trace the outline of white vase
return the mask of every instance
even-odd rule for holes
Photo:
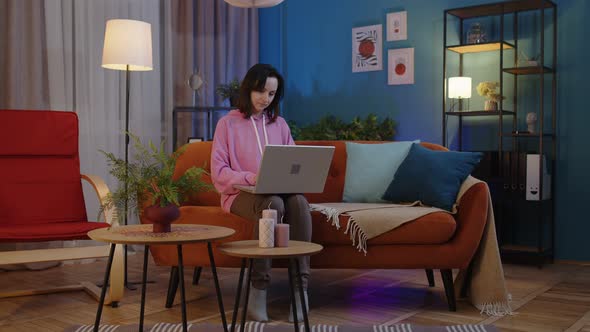
[[[490,100],[486,100],[484,106],[484,110],[489,111],[497,111],[498,109],[498,105],[497,101]]]

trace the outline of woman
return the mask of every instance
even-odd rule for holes
[[[290,224],[290,240],[311,241],[311,217],[307,200],[301,194],[269,195],[258,195],[236,190],[233,185],[255,185],[263,151],[266,144],[281,145],[294,145],[290,130],[285,120],[279,116],[279,102],[283,96],[284,86],[284,79],[275,68],[266,64],[257,64],[250,68],[241,84],[238,105],[239,109],[230,111],[226,116],[220,119],[215,130],[211,158],[211,174],[214,185],[221,194],[221,205],[224,210],[242,217],[255,224],[255,238],[258,238],[258,221],[261,217],[262,210],[270,207],[277,210],[278,219]],[[258,321],[268,321],[266,302],[267,288],[270,282],[271,259],[259,259],[254,261],[248,310],[251,319]],[[309,277],[309,256],[299,260],[306,305],[307,307],[307,285]],[[298,310],[298,320],[302,319],[300,310]],[[297,309],[301,308],[297,296]],[[291,308],[289,321],[293,320]]]

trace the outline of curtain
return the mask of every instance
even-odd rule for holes
[[[0,44],[3,49],[0,54],[0,109],[14,108],[25,109],[42,109],[49,107],[47,64],[45,33],[43,33],[45,24],[44,9],[37,0],[10,1],[0,1]]]
[[[158,0],[45,0],[47,52],[50,108],[59,110],[74,111],[78,114],[80,131],[80,156],[82,173],[98,175],[105,179],[111,189],[115,189],[118,183],[109,175],[106,160],[99,150],[111,152],[118,156],[123,156],[125,152],[124,132],[125,128],[125,72],[101,68],[105,26],[106,21],[115,18],[135,19],[150,23],[152,30],[152,50],[160,50],[160,20]],[[130,72],[130,83],[129,130],[146,142],[150,140],[157,144],[162,140],[163,129],[169,124],[161,118],[162,93],[160,83],[162,73],[159,52],[153,52],[153,70],[145,72]],[[98,214],[98,202],[89,186],[85,190],[89,219],[95,219]],[[131,223],[137,223],[135,215],[130,215]],[[130,156],[133,151],[130,145]]]
[[[227,83],[233,79],[241,80],[249,68],[258,61],[258,10],[234,7],[221,0],[198,0],[186,1],[165,1],[165,16],[164,23],[170,46],[164,47],[164,59],[172,59],[169,75],[165,80],[174,83],[165,85],[169,90],[166,95],[166,107],[171,113],[174,106],[229,106],[215,92],[215,88],[218,84]],[[184,114],[178,116],[178,142],[186,142],[186,138],[192,136],[206,137],[210,134],[206,129],[204,116]],[[186,82],[192,73],[199,73],[206,82],[200,90],[197,98],[193,98],[193,91]]]
[[[198,70],[206,83],[200,91],[199,105],[220,105],[222,101],[215,94],[215,85],[243,76],[248,68],[258,60],[258,19],[256,10],[231,7],[221,0],[5,0],[0,2],[0,43],[4,49],[0,55],[0,108],[17,109],[49,109],[77,112],[79,119],[79,148],[82,173],[102,176],[112,190],[119,185],[108,172],[106,160],[99,150],[107,151],[119,156],[124,156],[125,102],[125,72],[101,68],[105,26],[107,20],[117,18],[142,20],[152,25],[153,71],[130,73],[130,131],[146,142],[151,139],[157,145],[165,138],[168,152],[172,152],[172,110],[175,105],[193,106],[192,91],[186,83],[189,76]],[[99,205],[92,188],[84,183],[84,190],[89,219],[93,220],[98,216]],[[180,130],[187,136],[193,136],[193,123],[205,123],[198,117],[179,120]],[[136,216],[130,214],[129,223],[138,223]],[[11,249],[0,245],[0,250]]]

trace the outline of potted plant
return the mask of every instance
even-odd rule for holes
[[[100,150],[106,157],[110,168],[109,173],[119,181],[120,186],[114,191],[109,194],[101,207],[101,212],[108,208],[115,207],[120,215],[124,215],[126,210],[142,214],[153,223],[154,232],[170,232],[170,223],[179,217],[179,205],[187,199],[188,194],[203,190],[209,190],[213,187],[202,180],[202,176],[206,174],[205,170],[194,166],[188,169],[185,173],[178,177],[173,176],[177,160],[183,152],[184,148],[179,149],[171,154],[165,154],[163,141],[158,148],[150,140],[147,148],[136,135],[129,134],[133,142],[134,152],[133,158],[127,163],[113,154]]]
[[[239,79],[235,79],[226,84],[221,84],[216,87],[216,92],[219,96],[223,98],[223,100],[229,99],[230,103],[230,106],[237,106],[238,101],[239,97],[240,83]]]
[[[494,111],[498,110],[498,102],[505,98],[499,93],[499,89],[500,85],[499,82],[485,81],[479,83],[476,88],[479,95],[485,97],[486,99],[484,107],[484,110]]]

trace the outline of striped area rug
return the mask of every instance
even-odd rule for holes
[[[499,332],[494,326],[488,325],[464,325],[442,326],[422,326],[410,324],[399,324],[386,326],[382,325],[359,326],[347,325],[332,325],[318,324],[311,326],[311,332]],[[281,324],[279,325],[255,322],[247,322],[243,332],[288,332],[293,331],[293,325]],[[182,324],[170,323],[157,323],[156,325],[144,325],[144,332],[182,332]],[[133,325],[101,325],[98,332],[134,332],[138,331],[138,324]],[[220,324],[188,324],[188,330],[191,332],[209,332],[224,331]],[[94,326],[90,325],[68,327],[64,332],[92,332]],[[300,324],[300,331],[304,332],[304,327]],[[240,327],[236,327],[238,332],[242,332]]]

